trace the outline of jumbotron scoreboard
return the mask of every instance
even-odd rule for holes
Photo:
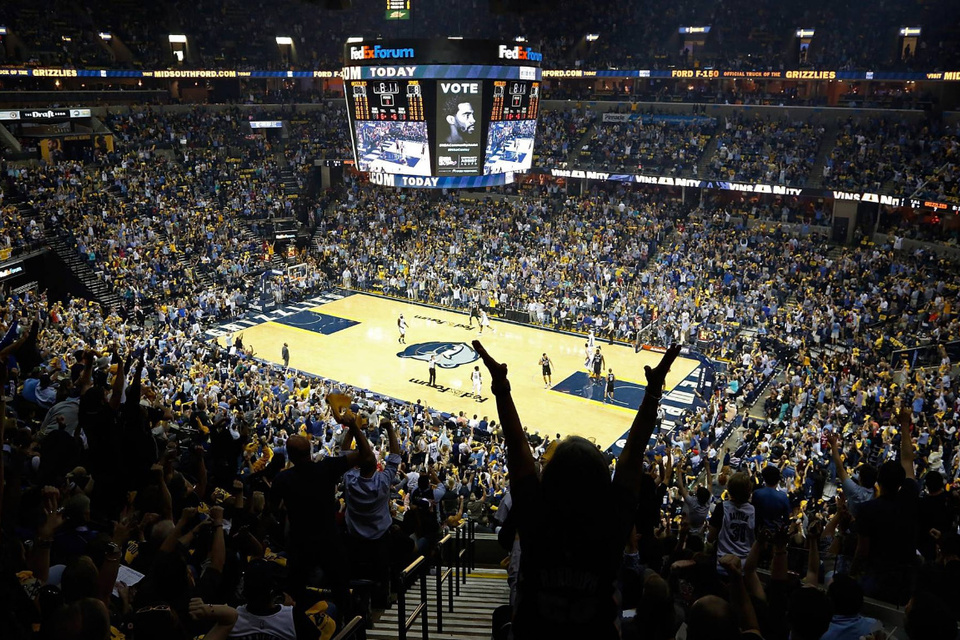
[[[343,77],[350,129],[357,169],[370,173],[371,181],[390,186],[453,188],[493,186],[513,182],[514,174],[531,169],[541,90],[541,54],[525,43],[459,39],[374,41],[352,39],[345,45]]]

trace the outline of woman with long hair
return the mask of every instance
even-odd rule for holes
[[[634,419],[612,480],[605,457],[594,444],[579,436],[566,437],[556,448],[540,478],[510,392],[506,364],[495,361],[477,340],[472,343],[489,371],[507,451],[513,505],[511,515],[515,520],[521,548],[517,598],[513,619],[514,639],[539,638],[619,638],[615,583],[625,544],[637,513],[644,452],[652,434],[667,372],[679,353],[679,345],[668,348],[657,368],[644,367],[647,383],[644,399]]]

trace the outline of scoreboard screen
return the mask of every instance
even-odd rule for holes
[[[494,81],[493,102],[491,121],[512,120],[536,120],[538,116],[540,93],[540,82],[520,81],[521,80],[507,81]]]
[[[345,45],[343,74],[356,166],[384,185],[445,187],[488,186],[512,181],[514,173],[530,170],[541,91],[541,55],[530,47],[494,41],[441,39],[437,40],[363,41]]]
[[[354,108],[353,117],[357,120],[423,121],[424,117],[422,88],[419,81],[387,80],[372,81],[352,81],[349,90],[353,96]]]

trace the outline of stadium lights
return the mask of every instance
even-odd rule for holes
[[[293,42],[292,38],[287,36],[276,36],[275,40],[278,45],[287,45],[292,46]]]
[[[921,27],[902,27],[899,31],[899,35],[905,37],[919,37],[922,31]]]
[[[168,37],[168,42],[172,44],[178,43],[181,44],[186,44],[188,38],[184,35],[169,34]]]
[[[796,38],[810,38],[814,37],[815,33],[815,29],[807,29],[801,28],[796,30]]]
[[[64,35],[62,35],[60,39],[64,42],[72,42],[72,37]]]
[[[358,43],[363,41],[363,37],[348,37],[347,39],[347,43]]]
[[[599,39],[599,34],[586,34],[585,38],[587,42],[591,42],[595,41]]]
[[[464,38],[461,36],[449,36],[448,39],[451,40],[461,40]]]
[[[100,31],[99,36],[102,40],[107,41],[111,40],[113,36],[110,33],[106,32],[101,32]]]
[[[8,32],[6,27],[4,26],[0,26],[0,36],[7,35]]]
[[[514,40],[517,42],[527,42],[527,40],[525,37],[521,36],[517,36]]]

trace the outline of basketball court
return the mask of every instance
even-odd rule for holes
[[[317,298],[224,325],[209,333],[225,344],[242,332],[244,345],[254,349],[258,358],[280,365],[282,344],[288,343],[291,368],[413,403],[418,399],[435,410],[497,419],[496,402],[490,393],[488,373],[470,345],[480,332],[476,321],[469,328],[469,315],[375,295],[357,293]],[[513,394],[523,424],[532,432],[584,435],[605,448],[618,450],[644,395],[643,365],[656,366],[661,353],[599,342],[607,368],[612,368],[617,379],[613,401],[603,402],[605,383],[591,380],[584,365],[584,337],[491,319],[491,324],[479,338],[494,358],[508,363]],[[671,427],[670,419],[698,403],[704,383],[707,364],[701,358],[680,356],[668,376],[664,398],[665,428]],[[553,363],[552,385],[545,389],[539,362],[545,352]],[[476,365],[482,370],[483,384],[479,400],[474,398],[470,375]],[[436,387],[428,386],[428,363],[431,353],[438,358]],[[397,321],[401,312],[407,321],[406,344],[399,344]]]

